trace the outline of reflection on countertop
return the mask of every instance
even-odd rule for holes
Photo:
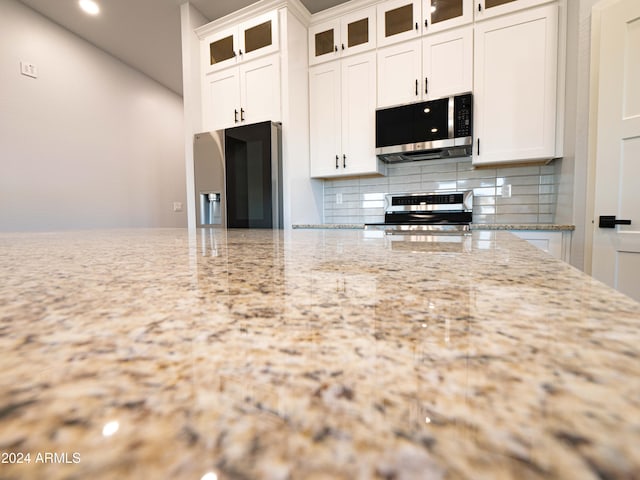
[[[458,243],[369,236],[358,230],[204,230],[157,229],[19,234],[0,234],[0,263],[4,277],[0,289],[0,451],[32,455],[30,463],[1,465],[2,478],[75,478],[258,479],[635,478],[640,467],[640,305],[504,231],[474,231]],[[36,453],[55,452],[59,461],[36,462]]]

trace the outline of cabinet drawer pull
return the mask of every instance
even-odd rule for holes
[[[336,169],[339,169],[339,157],[337,154],[335,158],[336,160]]]

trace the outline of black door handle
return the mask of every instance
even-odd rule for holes
[[[415,81],[415,95],[418,96],[419,92],[418,90],[419,86],[419,82],[417,78]]]
[[[346,154],[343,154],[343,168],[346,168]]]
[[[599,228],[609,228],[613,229],[617,225],[631,225],[631,220],[617,220],[615,216],[599,216]]]
[[[336,169],[339,169],[339,157],[337,154],[335,158],[336,160]]]
[[[425,19],[425,20],[424,24],[426,29],[428,26],[428,19]]]
[[[425,77],[425,94],[428,94],[428,77]]]
[[[234,120],[236,124],[238,121],[238,110],[236,109],[234,109]]]
[[[242,107],[240,111],[241,113],[241,121],[244,121],[245,119],[245,115],[244,117],[245,111]]]
[[[480,3],[478,3],[478,12],[481,12],[482,11],[482,7]]]
[[[415,25],[415,30],[417,31],[419,27],[418,22],[416,22]]]
[[[480,156],[480,140],[478,137],[477,142],[477,155]]]

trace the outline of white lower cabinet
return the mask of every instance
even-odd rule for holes
[[[570,251],[571,231],[537,231],[515,230],[511,232],[531,244],[550,254],[556,258],[569,263],[570,257]]]
[[[375,155],[375,107],[376,89],[375,52],[370,52],[315,66],[309,69],[310,81],[310,147],[311,177],[321,178],[373,174],[384,174],[384,167]]]
[[[558,35],[558,5],[549,5],[498,17],[474,24],[474,129],[476,140],[473,158],[473,165],[499,164],[549,160],[555,157]]]
[[[281,116],[280,109],[280,68],[279,53],[251,61],[245,62],[241,65],[210,73],[205,76],[203,96],[204,103],[203,116],[204,129],[209,131],[221,129],[269,120],[279,121]]]

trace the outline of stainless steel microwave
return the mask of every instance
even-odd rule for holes
[[[471,156],[473,140],[473,100],[471,92],[460,95],[376,110],[376,155],[387,163],[391,163],[464,156]]]

